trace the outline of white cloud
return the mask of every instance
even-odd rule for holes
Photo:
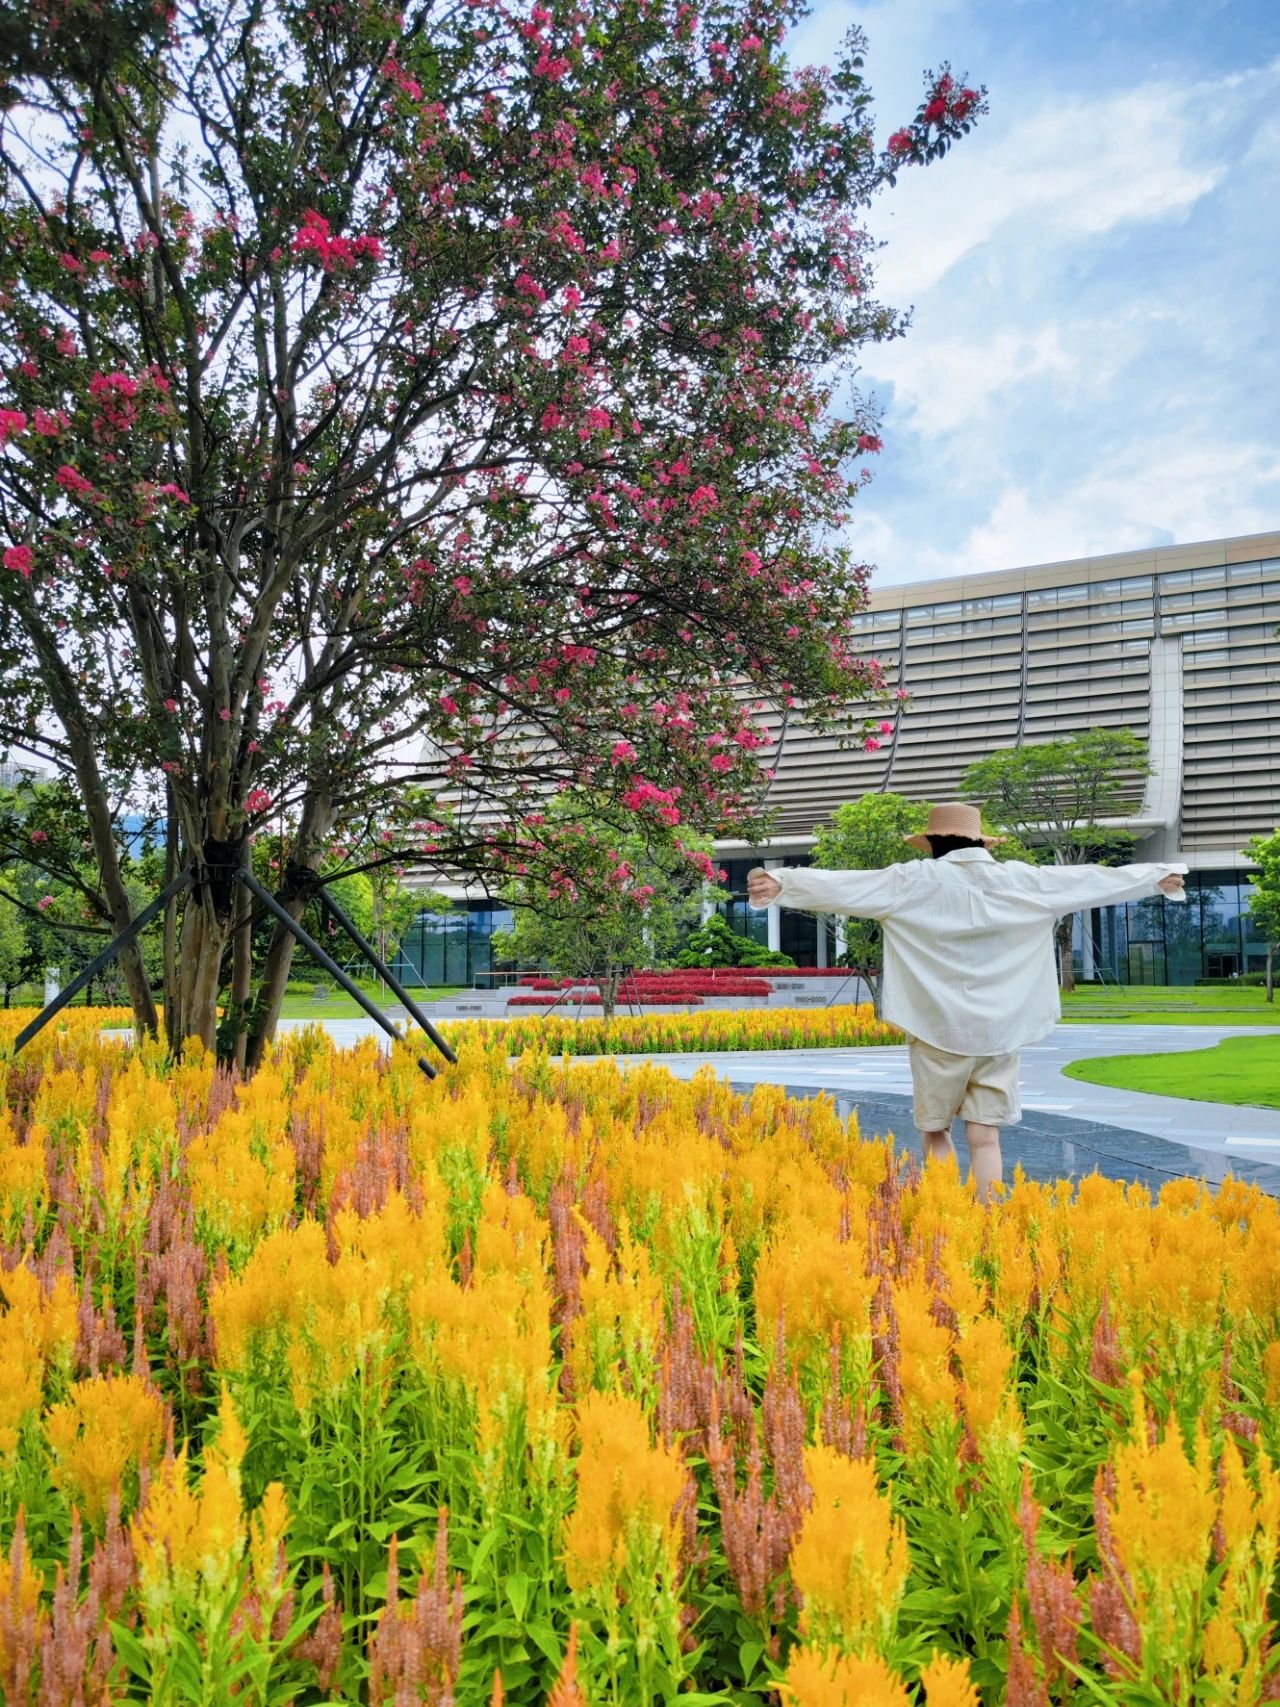
[[[1070,487],[1045,495],[1026,485],[1007,483],[984,518],[954,550],[914,548],[882,516],[856,523],[852,535],[859,553],[879,562],[876,584],[886,585],[1112,553],[1173,540],[1179,543],[1272,530],[1280,517],[1280,447],[1218,440],[1197,444],[1180,435],[1136,444],[1125,453],[1098,463]]]
[[[914,301],[939,283],[956,264],[1000,234],[1027,250],[1092,239],[1128,223],[1181,218],[1226,177],[1228,162],[1194,158],[1202,144],[1201,113],[1221,95],[1221,84],[1191,86],[1155,83],[1092,100],[1064,98],[993,133],[983,127],[934,168],[903,172],[896,188],[876,209],[872,228],[889,242],[877,261],[877,294],[892,305]]]

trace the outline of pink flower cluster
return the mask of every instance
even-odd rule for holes
[[[921,115],[926,123],[939,125],[949,117],[954,122],[962,122],[973,111],[979,99],[977,91],[967,87],[957,90],[954,80],[949,73],[944,73],[937,82]]]
[[[24,544],[6,548],[3,554],[3,563],[6,568],[19,574],[25,578],[30,579],[34,565],[34,558],[32,548]]]
[[[380,238],[366,234],[351,239],[332,234],[330,222],[315,210],[304,210],[302,226],[293,239],[291,249],[294,254],[315,257],[325,272],[350,272],[364,256],[379,261],[384,256]]]
[[[630,810],[638,811],[648,807],[655,808],[658,816],[665,822],[672,825],[678,824],[681,819],[680,809],[675,805],[675,791],[664,790],[646,779],[637,777],[632,779],[632,786],[622,795],[622,804]]]
[[[259,787],[250,791],[244,799],[244,810],[250,814],[259,814],[269,812],[273,805],[273,797],[267,792]]]
[[[27,416],[21,410],[0,409],[0,446],[12,438],[16,438],[26,431],[28,423]]]

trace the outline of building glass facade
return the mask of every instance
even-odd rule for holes
[[[1167,903],[1160,897],[1092,911],[1076,920],[1074,961],[1078,978],[1106,983],[1167,985],[1194,984],[1200,977],[1229,978],[1265,970],[1266,944],[1247,910],[1252,887],[1246,871],[1195,871],[1188,876],[1186,903]]]
[[[427,910],[418,915],[403,938],[391,969],[408,987],[469,986],[490,982],[489,976],[495,969],[492,945],[493,932],[511,927],[511,910],[483,903],[459,904],[446,914]]]

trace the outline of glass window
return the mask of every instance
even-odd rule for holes
[[[1230,583],[1235,583],[1245,581],[1261,581],[1265,565],[1256,562],[1231,565],[1227,570],[1227,578]]]
[[[1193,581],[1193,571],[1183,571],[1167,573],[1160,576],[1159,583],[1162,590],[1169,590],[1192,587]]]

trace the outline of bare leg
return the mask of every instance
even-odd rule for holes
[[[967,1120],[966,1129],[972,1173],[978,1200],[987,1205],[992,1201],[992,1187],[1002,1180],[1002,1160],[999,1128]]]
[[[948,1159],[956,1160],[956,1154],[949,1129],[922,1131],[922,1136],[926,1161],[944,1161]]]

